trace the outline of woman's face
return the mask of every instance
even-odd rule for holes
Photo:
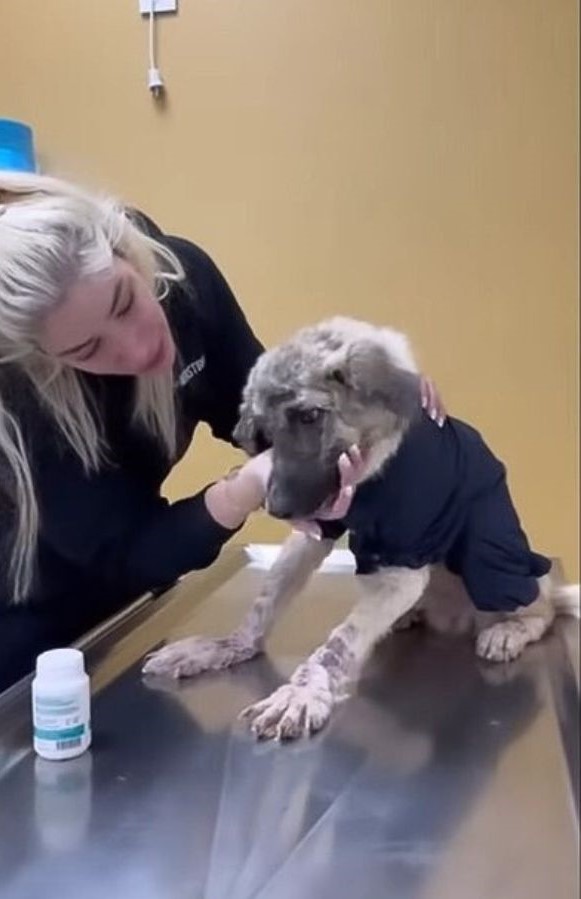
[[[122,259],[116,258],[110,272],[82,278],[72,283],[60,304],[44,319],[40,339],[41,348],[49,355],[77,369],[94,374],[129,375],[158,374],[171,369],[175,356],[175,347],[164,312],[144,280],[130,264]]]

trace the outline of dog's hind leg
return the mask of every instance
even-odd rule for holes
[[[223,669],[251,659],[262,651],[265,639],[277,618],[295,595],[304,587],[311,576],[332,549],[333,540],[316,540],[300,532],[293,532],[285,542],[278,557],[266,576],[259,595],[239,627],[230,635],[224,638],[190,637],[169,644],[149,657],[143,667],[143,674],[157,675],[175,678],[193,676],[206,671]]]
[[[484,622],[490,621],[490,615],[479,613],[478,618],[480,628],[476,639],[476,652],[479,657],[496,662],[506,662],[517,658],[528,644],[539,641],[551,626],[555,617],[556,609],[551,597],[552,589],[550,574],[539,579],[539,596],[531,605],[523,607],[512,613],[504,614],[501,619],[492,624],[487,623],[484,627]]]
[[[364,595],[344,622],[334,629],[327,641],[312,654],[293,674],[289,683],[280,688],[269,697],[243,711],[241,717],[249,721],[252,730],[258,738],[290,739],[316,732],[327,722],[335,703],[346,697],[349,685],[358,678],[361,669],[378,640],[390,630],[396,621],[416,604],[424,592],[429,579],[429,569],[392,568],[373,575],[357,577]]]

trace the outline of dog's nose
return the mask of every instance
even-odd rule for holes
[[[275,518],[282,520],[289,520],[293,517],[294,513],[289,502],[285,501],[282,497],[273,496],[275,497],[267,497],[265,508],[268,514]]]

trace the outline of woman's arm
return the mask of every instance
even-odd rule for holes
[[[50,458],[45,453],[36,485],[41,515],[39,563],[39,593],[44,594],[43,575],[50,569],[58,568],[58,557],[78,568],[81,579],[93,575],[99,581],[104,580],[120,591],[137,594],[173,581],[189,571],[207,567],[216,559],[222,547],[264,499],[267,466],[260,472],[260,459],[252,460],[237,473],[206,488],[195,495],[172,504],[136,482],[129,473],[111,467],[88,477],[72,452]],[[63,584],[64,591],[73,585]]]

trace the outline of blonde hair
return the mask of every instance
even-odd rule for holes
[[[83,463],[86,472],[99,470],[108,448],[99,411],[90,400],[78,372],[41,352],[37,340],[43,317],[60,302],[69,283],[81,277],[108,270],[116,255],[125,259],[144,277],[159,300],[165,298],[171,283],[183,279],[183,269],[172,251],[137,228],[117,201],[92,194],[63,181],[38,175],[0,171],[0,375],[7,364],[21,372],[29,382],[40,405],[47,410],[61,434]],[[22,423],[1,392],[4,378],[0,378],[0,456],[7,462],[11,479],[16,522],[10,566],[14,601],[24,600],[31,590],[40,517]],[[136,377],[134,418],[161,442],[170,459],[175,455],[176,431],[172,375]]]

